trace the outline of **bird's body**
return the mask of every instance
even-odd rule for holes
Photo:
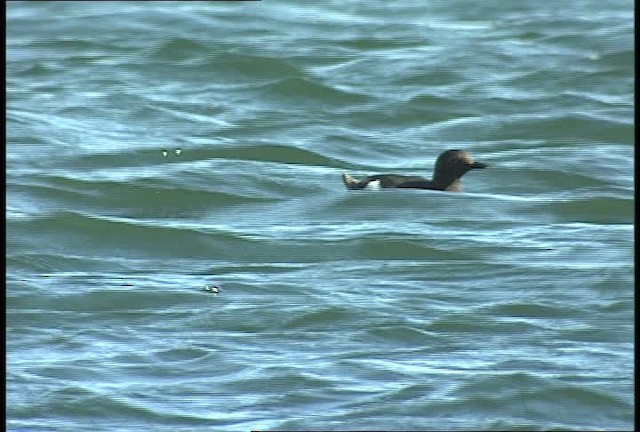
[[[472,169],[477,169],[484,168],[488,165],[475,161],[468,152],[461,150],[448,150],[440,154],[436,162],[432,180],[419,176],[408,176],[396,174],[380,174],[368,176],[358,180],[347,174],[343,174],[343,181],[346,187],[353,190],[369,188],[372,183],[376,182],[380,188],[405,188],[424,189],[446,191],[462,191],[460,179],[467,172]]]

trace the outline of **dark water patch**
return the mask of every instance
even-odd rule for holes
[[[47,63],[40,63],[26,67],[22,70],[18,70],[13,73],[20,73],[24,77],[32,77],[36,78],[41,77],[45,77],[49,80],[51,77],[57,73],[62,73],[63,68]],[[39,90],[43,92],[56,90],[59,88],[57,86],[53,86],[49,84],[45,86],[39,83]]]
[[[366,124],[375,124],[377,128],[388,128],[394,132],[401,128],[413,127],[418,128],[450,121],[458,121],[462,118],[475,115],[476,109],[461,107],[452,101],[445,98],[432,95],[424,95],[411,98],[408,102],[390,103],[381,111],[378,106],[356,110],[361,117],[362,127]],[[354,125],[361,124],[351,120]],[[455,109],[452,105],[456,105]]]
[[[221,158],[237,160],[246,160],[268,162],[274,162],[288,164],[333,167],[342,165],[338,161],[331,157],[327,157],[313,151],[286,145],[256,145],[246,146],[235,147],[219,147],[206,150],[206,154],[211,158]]]
[[[139,289],[126,289],[106,286],[99,290],[89,290],[86,285],[76,281],[73,286],[63,279],[57,282],[65,286],[56,289],[56,279],[47,284],[49,292],[45,293],[36,293],[32,296],[22,296],[13,298],[10,303],[10,307],[16,310],[14,318],[17,322],[26,322],[19,318],[20,310],[25,309],[24,319],[29,319],[28,310],[33,310],[82,313],[87,312],[93,312],[106,315],[128,315],[132,319],[131,313],[138,313],[140,317],[145,316],[145,311],[159,311],[172,310],[178,302],[182,302],[184,298],[173,296],[170,291],[159,292],[146,286]],[[176,287],[174,293],[178,295],[186,290],[181,287]],[[66,295],[60,295],[63,291]]]
[[[407,239],[369,239],[365,240],[359,240],[350,242],[355,249],[354,254],[362,259],[379,260],[441,260],[452,261],[465,260],[470,259],[468,255],[459,251],[448,251],[432,246],[427,246],[418,242]]]
[[[586,141],[593,142],[600,142],[622,144],[627,144],[633,141],[633,128],[631,124],[625,127],[609,121],[600,120],[578,115],[566,115],[562,117],[552,116],[554,117],[545,116],[537,118],[526,118],[526,116],[514,116],[502,119],[503,127],[495,130],[489,139],[510,139],[514,136],[526,136],[531,139],[541,140],[558,143],[567,142],[574,144]]]
[[[10,257],[12,270],[11,281],[20,281],[35,285],[39,285],[44,279],[63,274],[70,277],[80,278],[84,275],[94,273],[107,280],[112,280],[120,277],[124,274],[128,275],[145,276],[153,272],[156,264],[145,259],[124,258],[113,256],[108,258],[97,256],[76,255],[70,252],[51,253],[43,251],[18,252],[19,244],[16,240],[13,244],[17,251]],[[200,268],[192,263],[192,268]]]
[[[402,75],[398,75],[393,82],[404,88],[414,88],[419,94],[410,99],[410,103],[425,103],[427,106],[433,97],[434,107],[439,105],[443,108],[440,98],[449,99],[445,96],[450,89],[450,86],[456,86],[462,82],[462,77],[459,71],[442,68],[438,68],[434,70],[427,68],[416,72],[408,76]],[[430,96],[423,93],[427,89],[433,91],[437,89],[438,95],[434,95]],[[458,109],[461,107],[446,104],[452,108]]]
[[[605,177],[599,178],[597,173],[590,175],[574,171],[559,171],[567,168],[560,166],[545,170],[533,169],[524,169],[519,171],[523,176],[524,182],[530,174],[534,174],[539,185],[548,192],[558,190],[571,191],[579,196],[583,192],[587,194],[594,194],[603,191],[609,192],[612,185],[611,179]],[[586,172],[589,171],[589,165],[579,167]]]
[[[318,83],[306,78],[289,78],[280,80],[276,83],[264,85],[261,92],[263,97],[274,98],[280,101],[284,99],[289,103],[294,104],[299,107],[314,108],[327,108],[335,105],[339,106],[360,104],[372,100],[367,96],[356,92],[343,90],[324,84]]]
[[[241,382],[236,384],[241,391],[262,394],[268,389],[269,393],[279,394],[282,390],[293,391],[304,390],[308,391],[325,389],[333,385],[334,379],[327,377],[314,376],[310,374],[302,373],[295,369],[287,369],[289,370],[269,374],[265,376],[257,378],[247,378]]]
[[[151,398],[133,396],[130,391],[107,390],[97,391],[88,391],[83,387],[75,385],[55,390],[44,393],[37,404],[39,406],[38,415],[31,416],[32,424],[40,422],[50,425],[57,425],[62,426],[72,424],[80,419],[91,422],[92,419],[101,418],[106,410],[111,413],[109,420],[100,422],[102,430],[111,430],[131,427],[143,429],[151,423],[155,422],[166,425],[174,423],[183,425],[188,424],[195,426],[211,425],[212,419],[192,414],[181,414],[158,411],[149,402]],[[18,409],[16,415],[22,415]]]
[[[285,328],[296,329],[319,330],[324,329],[328,330],[333,329],[335,325],[339,325],[342,321],[345,324],[353,319],[352,315],[347,309],[336,307],[332,307],[321,310],[315,310],[310,312],[306,312],[298,316],[290,318],[287,322]]]
[[[591,343],[613,343],[617,342],[622,343],[627,343],[631,342],[631,338],[629,334],[628,328],[623,327],[626,323],[618,322],[618,329],[611,331],[606,331],[600,327],[593,325],[585,325],[580,328],[568,329],[563,329],[563,337],[568,340]]]
[[[280,80],[290,78],[300,77],[303,72],[294,62],[285,60],[275,56],[237,54],[225,53],[218,53],[209,57],[206,63],[199,66],[204,67],[217,74],[222,74],[228,76],[229,78],[233,77],[237,80],[247,80],[251,82],[258,80],[262,81],[267,80]]]
[[[186,228],[173,228],[154,223],[143,223],[133,219],[100,217],[73,212],[60,212],[48,215],[42,215],[36,219],[27,222],[23,221],[15,223],[11,236],[19,236],[24,232],[39,233],[38,242],[48,242],[63,251],[74,250],[77,254],[81,250],[93,250],[93,253],[112,253],[118,256],[128,256],[139,257],[140,252],[145,255],[163,256],[216,256],[223,257],[226,249],[241,254],[243,250],[249,250],[253,240],[240,238],[234,234],[221,232],[216,243],[210,242],[210,234]],[[228,243],[245,242],[245,246],[233,246]]]
[[[616,51],[604,53],[598,60],[612,69],[605,69],[604,73],[600,72],[605,75],[608,73],[616,77],[626,77],[627,69],[634,67],[633,56],[634,52],[631,50],[616,50]]]
[[[12,275],[8,282],[26,281],[37,284],[38,282],[28,279],[34,274],[38,275],[38,279],[41,277],[49,277],[48,273],[56,271],[71,271],[80,267],[88,271],[95,270],[104,270],[104,261],[87,259],[82,256],[77,256],[61,254],[39,253],[32,252],[26,253],[16,252],[7,258],[7,265],[12,268]]]
[[[80,173],[75,173],[73,169],[84,170],[98,170],[105,171],[111,169],[129,169],[133,171],[137,168],[146,168],[143,173],[150,173],[151,168],[171,163],[198,161],[198,150],[187,150],[179,142],[169,147],[164,144],[158,144],[156,148],[143,147],[133,150],[127,149],[123,151],[98,151],[94,149],[84,152],[77,149],[74,154],[68,154],[63,167],[67,173],[67,177],[72,173],[81,177]],[[48,173],[47,178],[62,177],[57,172],[61,167],[57,166],[58,170]],[[176,154],[176,150],[180,150],[180,155]],[[92,178],[88,172],[86,178]],[[99,181],[98,177],[91,180]],[[135,171],[141,174],[143,172]]]
[[[375,37],[360,37],[358,38],[353,38],[336,41],[336,45],[360,51],[382,51],[398,49],[400,50],[404,50],[412,48],[421,48],[425,46],[425,41],[419,38],[413,39],[402,38],[396,39],[391,39]]]
[[[108,53],[112,55],[114,50],[118,50],[118,45],[116,44],[107,43],[103,40],[89,39],[63,38],[56,38],[54,39],[42,39],[33,41],[33,46],[55,51],[61,58],[73,58],[73,53],[85,55],[85,54],[94,55],[97,53]]]
[[[157,59],[163,61],[178,61],[178,62],[191,59],[195,57],[199,57],[207,55],[210,53],[210,49],[202,43],[194,39],[174,38],[163,42],[154,48],[152,52],[152,55],[149,60]]]
[[[276,202],[276,199],[258,195],[251,196],[233,192],[194,190],[155,185],[150,182],[136,181],[127,182],[117,181],[94,181],[74,179],[50,178],[40,184],[12,186],[12,201],[23,195],[37,199],[40,214],[31,214],[36,218],[60,208],[70,208],[91,213],[108,212],[113,216],[147,218],[159,218],[174,217],[178,218],[197,217],[213,212],[219,212],[243,204]]]
[[[274,263],[270,264],[266,263],[247,263],[243,264],[231,263],[219,263],[213,268],[205,270],[204,274],[218,274],[216,275],[235,274],[287,274],[293,272],[297,272],[305,268],[305,265],[292,263]],[[199,271],[195,274],[201,274]]]
[[[492,316],[535,318],[576,318],[582,314],[572,308],[559,305],[536,303],[519,303],[511,302],[507,303],[493,305],[486,309],[483,313]]]
[[[373,328],[368,331],[368,334],[379,340],[396,346],[429,346],[435,343],[433,342],[439,343],[438,338],[435,334],[431,334],[422,330],[406,325],[387,325],[379,327]]]
[[[469,107],[460,106],[454,98],[430,94],[421,94],[412,97],[406,104],[407,109],[421,110],[430,114],[437,113],[445,114],[450,118],[456,118],[466,116],[475,115],[475,110],[469,109]],[[443,117],[439,122],[448,119]]]
[[[57,379],[69,382],[77,382],[88,381],[97,378],[97,372],[93,365],[84,365],[76,363],[73,368],[66,365],[62,366],[49,366],[35,367],[31,369],[31,372],[35,374],[40,378]],[[85,389],[73,389],[78,391],[77,393],[81,394],[85,393]]]
[[[438,388],[436,383],[422,383],[418,384],[406,384],[399,388],[391,390],[381,397],[380,402],[387,403],[391,403],[395,402],[402,403],[406,401],[425,401],[435,393],[437,393]]]
[[[634,200],[628,199],[605,197],[594,197],[589,199],[571,200],[563,201],[563,200],[544,202],[538,204],[539,211],[552,215],[558,220],[568,222],[593,223],[596,224],[629,224],[633,223],[634,213]]]
[[[439,334],[443,333],[452,335],[463,334],[492,334],[496,333],[509,334],[516,334],[535,331],[538,329],[531,324],[523,321],[515,322],[510,322],[496,319],[486,314],[479,315],[475,314],[453,314],[435,320],[427,326],[427,331]]]
[[[205,350],[201,348],[171,348],[173,349],[164,350],[154,353],[154,357],[160,362],[164,364],[171,363],[180,363],[204,360],[212,355],[209,350]]]

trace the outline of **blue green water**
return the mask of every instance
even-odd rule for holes
[[[7,4],[7,223],[7,426],[10,431],[350,430],[631,430],[634,422],[633,378],[634,62],[632,1],[501,2],[287,2],[11,2]],[[429,176],[440,151],[463,148],[490,167],[466,174],[462,193],[413,190],[347,191],[339,178],[344,171],[356,176],[388,172]]]

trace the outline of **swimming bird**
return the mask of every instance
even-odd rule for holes
[[[347,188],[352,190],[363,189],[368,187],[383,188],[407,188],[424,189],[446,191],[462,191],[460,179],[468,170],[486,168],[487,164],[481,162],[475,161],[471,155],[466,151],[462,150],[447,150],[440,154],[436,161],[432,181],[420,176],[409,176],[394,174],[381,174],[368,176],[358,180],[345,172],[342,176],[343,182]]]

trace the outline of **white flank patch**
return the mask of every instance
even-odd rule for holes
[[[374,180],[376,181],[371,181],[367,183],[367,185],[365,189],[374,190],[380,190],[381,188],[380,184],[380,180]]]

